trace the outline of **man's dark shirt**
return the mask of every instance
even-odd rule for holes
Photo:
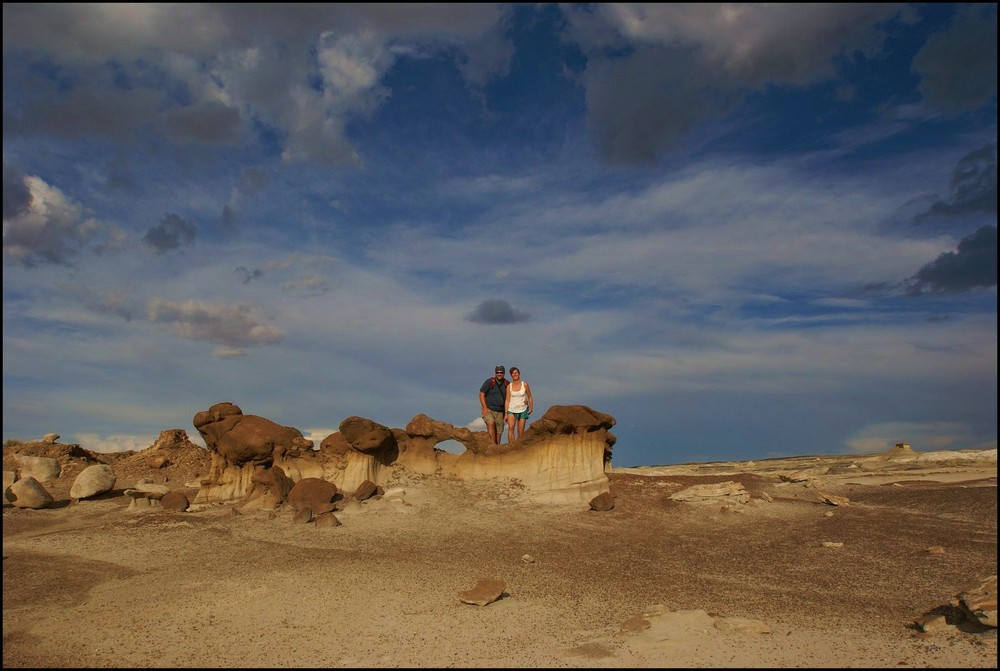
[[[480,391],[485,394],[485,400],[488,409],[501,412],[505,410],[506,393],[506,389],[509,382],[505,377],[501,382],[497,382],[495,377],[491,377],[485,381],[481,387]]]

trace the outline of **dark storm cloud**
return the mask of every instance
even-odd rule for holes
[[[494,74],[506,72],[512,52],[499,21],[507,10],[503,6],[484,4],[425,5],[417,9],[402,4],[290,3],[283,5],[141,3],[127,6],[85,3],[32,6],[4,3],[3,37],[5,82],[18,78],[18,98],[10,97],[5,86],[4,138],[44,134],[62,137],[102,137],[130,141],[156,126],[170,139],[230,145],[239,140],[243,117],[262,121],[283,136],[283,160],[360,165],[361,158],[345,130],[353,119],[366,117],[391,95],[380,80],[398,57],[415,45],[439,53],[468,50],[463,69],[474,83],[485,84]]]
[[[997,25],[996,4],[966,7],[959,9],[950,29],[932,36],[914,58],[913,70],[922,77],[920,88],[928,104],[952,114],[984,106],[997,95]]]
[[[927,211],[916,218],[918,223],[929,216],[938,215],[988,214],[997,212],[997,144],[992,144],[971,152],[962,158],[954,168],[950,186],[951,191],[949,200],[935,202]]]
[[[24,176],[8,168],[4,174],[4,221],[3,253],[5,259],[29,269],[46,264],[72,266],[76,257],[85,250],[104,252],[117,250],[123,238],[121,231],[92,217],[91,213],[60,190],[36,176]]]
[[[241,266],[235,269],[235,271],[240,277],[240,279],[243,284],[247,284],[252,280],[263,276],[265,272],[260,269],[255,268],[251,270],[243,266]]]
[[[586,75],[589,131],[601,154],[613,163],[653,163],[661,153],[700,122],[730,111],[742,96],[719,85],[709,87],[704,83],[710,79],[708,72],[698,72],[694,59],[682,58],[677,50],[656,48],[641,51],[624,60],[611,60],[592,63]]]
[[[12,104],[17,110],[17,114],[5,115],[5,133],[32,135],[40,134],[72,139],[88,137],[101,137],[119,140],[133,139],[143,123],[154,116],[161,97],[159,93],[147,90],[124,91],[109,88],[96,93],[81,90],[41,96],[20,106]],[[36,83],[36,88],[43,89],[51,85],[48,81]]]
[[[953,293],[962,292],[977,288],[986,288],[996,286],[997,280],[997,226],[983,226],[974,233],[960,242],[955,252],[946,252],[930,263],[921,268],[910,280],[908,291],[910,295]]]
[[[466,321],[482,324],[509,324],[527,321],[532,316],[528,313],[514,308],[506,301],[499,299],[489,299],[482,302],[466,317]]]
[[[170,213],[163,218],[160,224],[150,229],[142,239],[157,255],[184,246],[193,244],[196,236],[196,226],[192,223],[185,220],[175,213]]]
[[[241,173],[239,184],[239,191],[242,195],[247,196],[257,195],[266,185],[271,178],[266,170],[258,168],[248,168]]]
[[[164,125],[169,135],[176,139],[189,140],[209,144],[233,144],[239,139],[241,119],[238,110],[220,103],[211,102],[201,105],[171,109],[165,114]]]
[[[3,163],[3,220],[7,220],[25,213],[29,210],[32,200],[31,192],[24,180],[24,175],[14,168]]]
[[[835,76],[834,57],[846,53],[877,54],[884,42],[879,24],[906,11],[902,5],[873,3],[755,4],[731,5],[669,3],[630,5],[608,3],[564,8],[569,25],[567,36],[588,54],[587,69],[580,77],[586,89],[589,129],[601,155],[612,163],[650,164],[701,124],[729,115],[749,93],[771,86],[806,86]]]

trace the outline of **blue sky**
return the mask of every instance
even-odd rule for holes
[[[478,429],[478,388],[497,363],[521,368],[541,411],[555,404],[583,404],[617,418],[614,465],[633,466],[815,454],[873,453],[907,441],[918,451],[997,447],[996,4],[554,5],[121,5],[3,5],[3,437],[32,440],[52,431],[91,450],[146,449],[163,429],[192,429],[193,414],[224,400],[320,440],[352,414],[400,428],[417,414]]]

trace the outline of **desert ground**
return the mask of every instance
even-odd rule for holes
[[[336,513],[340,527],[294,522],[292,510],[241,512],[237,502],[194,505],[185,512],[131,509],[123,490],[143,478],[176,486],[193,498],[207,463],[187,460],[153,471],[136,456],[116,460],[117,488],[95,499],[70,500],[74,457],[63,458],[63,475],[46,486],[57,502],[46,509],[3,508],[3,667],[601,667],[855,667],[993,667],[997,665],[996,629],[953,617],[955,597],[997,574],[996,456],[990,461],[891,462],[860,468],[846,456],[611,469],[614,509],[599,512],[586,505],[540,506],[514,482],[448,480],[398,471],[379,497],[346,503]],[[748,502],[692,503],[669,498],[693,485],[738,481],[751,496]],[[460,599],[483,579],[503,582],[500,597],[480,606]],[[933,612],[949,615],[927,632],[914,622]]]

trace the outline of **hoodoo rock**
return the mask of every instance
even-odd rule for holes
[[[238,406],[223,402],[195,415],[193,422],[213,456],[209,478],[204,481],[194,503],[214,502],[259,497],[266,488],[271,494],[265,497],[272,506],[280,503],[289,490],[272,483],[264,473],[274,467],[295,483],[310,477],[331,482],[340,491],[356,491],[362,484],[385,485],[391,470],[402,467],[417,474],[465,480],[505,480],[517,483],[528,496],[541,503],[586,503],[611,490],[607,474],[611,466],[611,450],[617,438],[610,432],[615,418],[582,405],[552,406],[513,444],[493,445],[485,431],[476,432],[419,414],[404,429],[390,428],[365,417],[351,416],[341,422],[338,431],[326,437],[316,451],[298,430],[252,415],[244,415]],[[438,443],[454,439],[467,449],[459,455],[436,448]]]
[[[226,402],[212,405],[208,410],[197,413],[192,423],[202,437],[213,457],[207,481],[203,483],[195,502],[223,501],[244,498],[252,491],[252,479],[256,470],[269,467],[274,463],[275,453],[283,454],[298,453],[306,443],[311,448],[311,442],[305,440],[298,429],[280,425],[268,419],[254,415],[244,415],[239,407],[231,403]]]

